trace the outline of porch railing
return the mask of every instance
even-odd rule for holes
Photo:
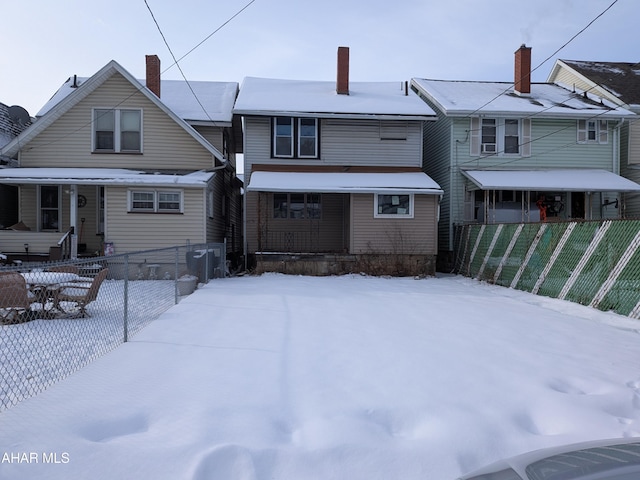
[[[320,248],[319,234],[312,232],[289,232],[269,231],[262,234],[259,249],[265,252],[300,253],[327,253]]]
[[[57,243],[57,245],[60,251],[60,260],[66,260],[72,258],[72,240],[74,232],[74,227],[70,227],[70,228],[62,237]]]

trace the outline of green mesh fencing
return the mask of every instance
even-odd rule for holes
[[[558,298],[640,319],[640,220],[602,220],[595,221],[476,225],[459,225],[455,231],[455,264],[457,273],[500,285],[554,298]]]

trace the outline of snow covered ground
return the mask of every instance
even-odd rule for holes
[[[134,478],[214,480],[319,479],[449,479],[503,457],[543,447],[600,438],[640,436],[640,322],[578,305],[484,284],[457,275],[423,279],[353,276],[333,277],[305,277],[272,274],[212,281],[176,305],[124,344],[39,395],[0,413],[0,479],[123,479]]]

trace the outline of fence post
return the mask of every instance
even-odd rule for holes
[[[125,343],[128,342],[128,297],[129,275],[129,256],[127,253],[124,258],[124,309],[123,322],[124,334],[123,338]]]
[[[179,267],[179,253],[180,247],[176,245],[175,250],[175,264],[174,287],[174,304],[178,304],[178,289]]]

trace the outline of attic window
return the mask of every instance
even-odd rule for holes
[[[93,152],[105,152],[138,153],[142,151],[141,142],[142,133],[141,110],[121,109],[94,109],[93,118]]]

